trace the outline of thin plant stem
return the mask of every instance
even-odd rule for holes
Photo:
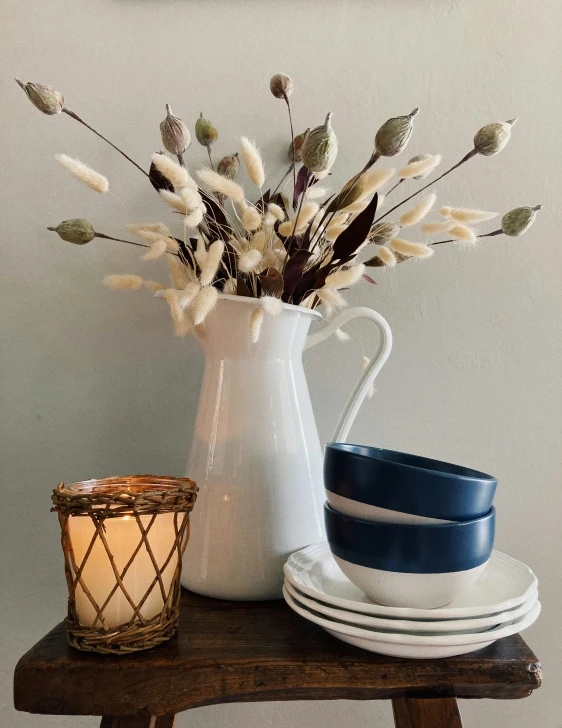
[[[404,180],[405,179],[401,179],[386,193],[385,198],[389,196]]]
[[[286,172],[280,181],[275,189],[272,193],[272,197],[276,194],[283,183],[288,176],[293,172],[295,168],[295,164],[291,162],[291,164]]]
[[[152,247],[146,244],[127,240],[116,238],[99,232],[95,232],[95,237],[97,238],[120,242],[139,247],[150,249]],[[57,232],[57,228],[53,227],[47,227],[47,230]],[[178,253],[167,251],[167,253],[179,257]]]
[[[500,235],[503,234],[503,230],[501,228],[499,229],[488,233],[477,235],[477,238],[482,238]],[[433,243],[429,243],[428,246],[433,246],[453,242],[463,242],[456,239],[450,239],[439,241]]]
[[[295,169],[296,165],[296,161],[294,143],[294,130],[293,125],[291,107],[288,97],[285,93],[283,94],[287,105],[290,126],[291,138],[292,165],[292,167],[294,188],[296,188],[296,171]]]
[[[179,165],[185,168],[184,158],[183,157],[183,153],[180,152],[176,155],[178,159],[178,163],[181,164]]]
[[[363,172],[367,171],[369,169],[377,162],[381,155],[375,150],[372,154],[370,158],[364,167],[362,171]]]
[[[458,162],[438,177],[417,190],[409,196],[383,214],[383,215],[373,222],[378,223],[385,218],[395,210],[412,199],[414,197],[442,179],[465,163],[479,153],[475,147]]]
[[[215,168],[212,159],[211,150],[210,145],[206,145],[207,150],[210,164],[214,172]]]
[[[66,107],[61,110],[72,118],[76,120],[87,128],[107,143],[118,152],[146,176],[149,177],[149,174],[124,152],[118,147],[96,130],[88,124],[75,113]]]

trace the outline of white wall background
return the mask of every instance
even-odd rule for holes
[[[509,0],[205,0],[4,0],[0,6],[1,172],[0,201],[2,502],[1,727],[95,726],[96,718],[62,718],[15,714],[11,700],[11,678],[16,659],[64,615],[65,590],[56,519],[49,511],[49,493],[58,481],[131,472],[183,473],[203,362],[194,340],[174,339],[165,309],[147,295],[105,291],[99,283],[107,272],[150,272],[132,248],[99,241],[80,249],[65,244],[44,228],[73,216],[87,216],[105,233],[122,234],[122,224],[161,218],[165,213],[139,174],[113,151],[66,117],[46,118],[30,106],[12,77],[51,83],[63,91],[68,104],[141,162],[160,146],[158,127],[166,101],[192,125],[201,109],[220,129],[219,154],[233,152],[240,133],[261,141],[270,169],[276,168],[287,140],[283,105],[268,94],[267,81],[274,71],[289,72],[295,79],[294,109],[298,131],[320,122],[331,108],[341,148],[335,174],[342,183],[365,161],[377,127],[388,117],[422,107],[408,152],[441,152],[450,164],[470,149],[474,132],[486,122],[520,116],[510,144],[498,158],[476,160],[438,187],[441,201],[503,211],[519,205],[545,204],[535,227],[521,240],[494,238],[470,252],[446,245],[431,261],[376,273],[378,286],[355,289],[352,302],[375,307],[391,322],[397,344],[378,382],[378,395],[363,408],[352,439],[464,463],[497,474],[498,547],[530,564],[539,576],[544,614],[525,636],[544,663],[546,685],[529,699],[518,702],[463,702],[467,726],[560,726],[560,508],[561,341],[560,234],[561,103],[560,2]],[[178,726],[285,726],[312,728],[391,724],[390,704],[303,702],[202,708],[182,716]],[[306,355],[321,438],[327,440],[355,375],[360,349],[333,341]],[[101,200],[68,178],[52,157],[62,151],[80,157],[107,175],[125,208],[109,194]],[[187,157],[193,165],[204,157],[194,146]]]

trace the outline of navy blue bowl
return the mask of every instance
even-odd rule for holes
[[[490,557],[493,547],[495,531],[495,508],[491,509],[485,516],[475,520],[440,524],[403,524],[376,522],[357,519],[336,511],[325,503],[324,510],[327,537],[332,553],[344,561],[369,568],[394,572],[425,574],[448,573],[472,569],[486,562]]]
[[[459,521],[471,520],[482,517],[490,511],[498,481],[489,475],[475,470],[427,458],[379,448],[341,443],[328,443],[325,450],[324,463],[324,483],[327,490],[344,498],[393,511],[444,520]]]

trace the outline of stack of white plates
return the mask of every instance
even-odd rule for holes
[[[499,639],[522,631],[536,620],[540,612],[537,578],[526,565],[494,549],[485,572],[471,588],[457,597],[447,606],[435,609],[423,609],[385,606],[374,603],[349,581],[336,563],[326,542],[305,548],[291,555],[284,567],[285,578],[284,597],[289,606],[300,615],[323,628],[338,639],[372,652],[415,659],[441,658],[468,653],[486,647]]]

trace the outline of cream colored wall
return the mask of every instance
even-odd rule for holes
[[[231,153],[242,132],[260,141],[271,169],[287,140],[283,105],[268,94],[267,81],[274,71],[290,72],[295,81],[294,106],[297,130],[319,123],[330,108],[342,150],[334,174],[341,183],[366,159],[376,129],[387,118],[421,106],[409,152],[441,152],[449,164],[469,150],[473,133],[486,122],[520,116],[509,147],[497,158],[473,160],[467,170],[438,187],[441,201],[503,211],[520,204],[545,204],[534,229],[520,240],[492,239],[473,252],[443,247],[432,261],[375,273],[377,288],[364,285],[352,295],[353,302],[375,307],[391,322],[396,342],[391,361],[378,380],[378,392],[359,415],[353,440],[408,450],[471,465],[498,475],[498,547],[530,564],[539,576],[544,614],[526,636],[544,662],[546,684],[534,697],[520,702],[466,702],[461,706],[468,726],[560,728],[560,475],[561,373],[560,280],[561,104],[560,1],[459,0],[260,0],[4,0],[0,6],[1,171],[0,208],[2,480],[2,727],[96,726],[96,718],[67,719],[16,714],[11,706],[11,675],[17,657],[63,616],[65,590],[55,517],[49,513],[49,491],[59,480],[131,472],[183,473],[203,361],[194,341],[174,339],[164,307],[144,295],[106,292],[99,284],[106,272],[148,272],[132,248],[97,241],[79,250],[63,243],[44,228],[69,217],[85,215],[107,233],[120,234],[122,222],[157,219],[165,213],[134,168],[68,118],[45,118],[28,104],[12,77],[51,83],[63,90],[69,104],[142,162],[160,146],[158,128],[166,101],[192,125],[201,109],[220,129],[219,153]],[[242,705],[203,708],[181,716],[178,726],[291,726],[295,728],[390,725],[390,706],[357,702]],[[333,341],[306,355],[321,437],[328,439],[361,357],[358,347]],[[58,151],[80,157],[108,176],[117,197],[97,198],[68,178],[52,159]],[[204,160],[194,147],[189,162]]]

